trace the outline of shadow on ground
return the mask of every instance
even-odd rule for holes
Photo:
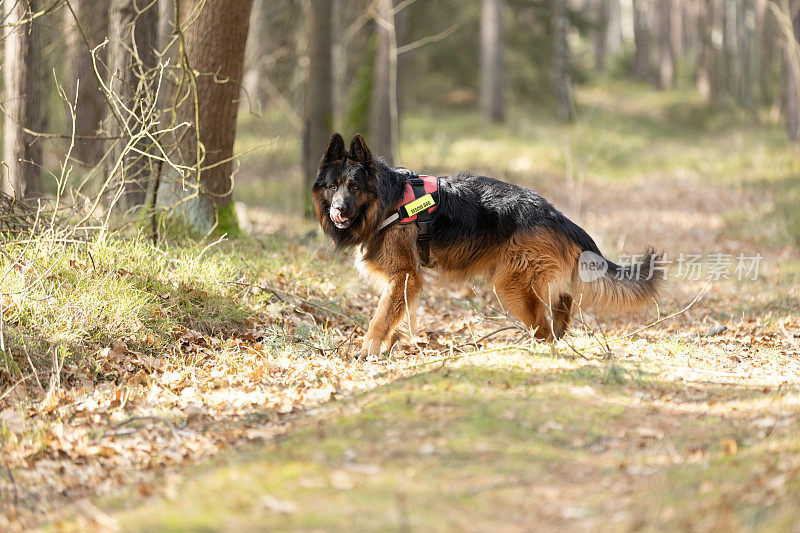
[[[440,368],[386,385],[359,397],[333,406],[326,415],[308,420],[286,439],[231,455],[188,480],[169,495],[133,504],[125,497],[106,504],[125,531],[236,530],[499,530],[562,529],[622,530],[644,528],[708,530],[764,528],[789,531],[800,517],[795,503],[800,495],[797,389],[671,381],[616,362],[564,367],[556,360],[534,356],[521,365],[478,366],[478,354],[468,363]]]

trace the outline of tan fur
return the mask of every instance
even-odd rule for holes
[[[431,250],[436,269],[443,278],[450,280],[463,280],[478,276],[495,289],[505,309],[534,331],[537,338],[547,340],[563,335],[571,319],[572,298],[566,291],[579,254],[578,247],[562,235],[548,229],[539,229],[517,233],[509,240],[487,249],[477,250],[466,245]],[[365,274],[382,293],[375,315],[371,321],[362,348],[365,354],[376,354],[390,347],[397,338],[396,328],[401,324],[405,333],[412,333],[415,326],[414,312],[424,283],[419,262],[416,241],[416,225],[399,225],[388,229],[379,250],[371,250],[367,258],[364,249],[359,250],[356,261],[360,271]]]

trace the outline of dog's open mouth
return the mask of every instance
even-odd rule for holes
[[[349,227],[352,223],[353,219],[352,217],[349,218],[344,216],[342,212],[338,209],[331,207],[330,212],[330,217],[335,226],[340,229],[345,229]]]

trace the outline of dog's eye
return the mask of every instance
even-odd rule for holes
[[[336,190],[337,189],[337,185],[333,184],[328,187],[332,190]]]
[[[350,190],[352,191],[356,191],[358,190],[358,186],[354,184],[351,184],[349,187]]]

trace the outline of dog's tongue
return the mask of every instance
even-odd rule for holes
[[[332,221],[339,223],[343,223],[346,219],[342,215],[341,211],[340,210],[333,207],[331,207],[330,212],[330,217]]]

